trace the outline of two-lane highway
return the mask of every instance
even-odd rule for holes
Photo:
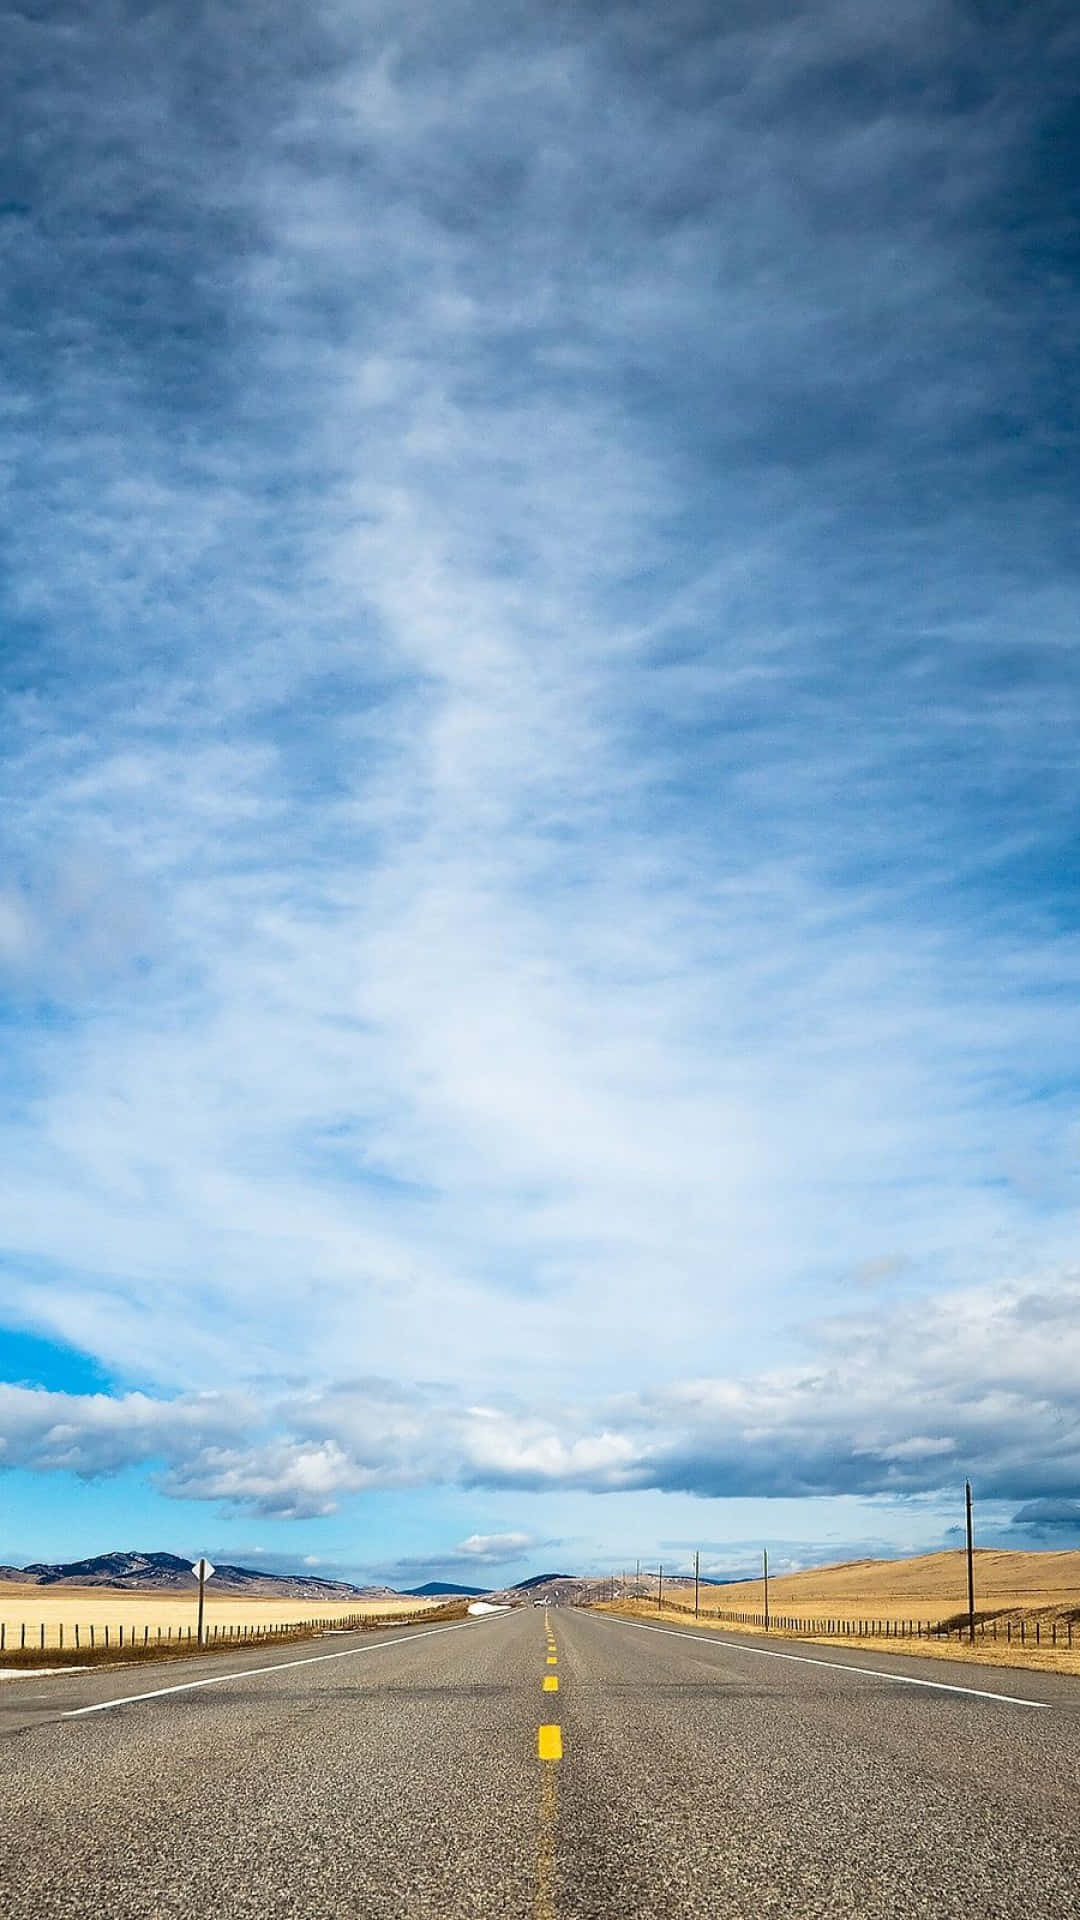
[[[0,1686],[1,1767],[0,1912],[11,1920],[132,1920],[147,1915],[306,1916],[311,1920],[610,1920],[655,1914],[733,1920],[762,1916],[934,1916],[936,1920],[1073,1920],[1080,1883],[1080,1682],[943,1663],[881,1660],[658,1627],[584,1613],[527,1609],[446,1628],[328,1639],[298,1650],[6,1682]]]

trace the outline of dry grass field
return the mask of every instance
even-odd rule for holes
[[[854,1618],[939,1620],[967,1610],[966,1555],[960,1550],[895,1561],[855,1561],[770,1578],[770,1607],[779,1613]],[[975,1554],[976,1607],[980,1612],[1005,1610],[1061,1616],[1080,1611],[1080,1551],[1034,1553],[979,1548]],[[761,1610],[762,1584],[757,1580],[728,1586],[702,1588],[702,1610]]]
[[[975,1553],[975,1612],[998,1638],[978,1637],[974,1646],[952,1639],[930,1640],[907,1631],[911,1622],[930,1626],[967,1616],[966,1557],[962,1550],[895,1561],[854,1561],[769,1578],[771,1629],[775,1634],[837,1642],[818,1622],[889,1622],[891,1637],[845,1632],[842,1644],[946,1658],[1080,1674],[1080,1551],[1030,1552],[983,1549]],[[701,1586],[700,1620],[728,1631],[760,1631],[751,1619],[742,1624],[724,1616],[742,1612],[760,1619],[764,1600],[761,1579],[717,1587]],[[693,1580],[665,1580],[663,1616],[685,1623],[686,1614],[676,1610],[693,1604]],[[656,1619],[656,1581],[642,1582],[650,1596],[615,1608]],[[1071,1619],[1073,1647],[1052,1643],[1065,1637]],[[781,1623],[788,1618],[805,1624],[787,1629]]]
[[[163,1634],[196,1628],[197,1587],[193,1579],[191,1595],[143,1593],[99,1587],[44,1587],[7,1582],[0,1586],[0,1616],[7,1650],[17,1648],[25,1622],[27,1646],[41,1647],[41,1626],[45,1625],[45,1647],[59,1647],[61,1625],[65,1647],[72,1647],[76,1624],[84,1643],[89,1641],[89,1627],[95,1628],[95,1639],[102,1639],[107,1624],[112,1641],[123,1625],[126,1640],[148,1628],[152,1639],[160,1626]],[[439,1602],[415,1598],[357,1600],[351,1602],[214,1596],[212,1580],[206,1588],[206,1621],[208,1628],[284,1626],[323,1618],[331,1622],[357,1616],[385,1619],[428,1611]]]

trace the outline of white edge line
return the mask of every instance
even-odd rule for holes
[[[1039,1709],[1049,1709],[1053,1703],[1034,1700],[951,1683],[947,1683],[839,1662],[752,1646],[718,1636],[687,1633],[679,1629],[653,1627],[646,1622],[607,1616],[612,1623],[634,1627],[653,1633],[661,1633],[707,1645],[719,1645],[747,1653],[821,1667],[842,1672],[863,1674],[884,1679],[895,1684],[945,1691],[1000,1702]]]
[[[65,1711],[60,1717],[79,1717],[125,1705],[225,1683],[231,1680],[246,1679],[302,1666],[370,1654],[414,1640],[461,1629],[476,1624],[472,1619],[435,1629],[429,1629],[381,1642],[374,1646],[364,1646],[342,1650],[331,1654],[312,1656],[267,1666],[251,1668],[225,1674],[218,1674],[192,1681],[128,1696],[112,1699]]]

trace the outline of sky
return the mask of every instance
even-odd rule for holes
[[[1074,8],[1035,0],[651,0],[182,0],[31,1],[5,10],[0,332],[0,1562],[153,1548],[398,1582],[652,1564],[741,1572],[767,1543],[775,1565],[954,1545],[970,1476],[982,1543],[1080,1545],[1080,814],[1076,410],[1080,27]]]

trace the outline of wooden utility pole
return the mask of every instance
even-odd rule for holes
[[[966,1535],[968,1607],[968,1637],[971,1644],[975,1642],[975,1610],[974,1587],[972,1493],[970,1481],[965,1481]]]
[[[662,1562],[659,1566],[658,1577],[658,1611],[662,1609],[663,1581],[663,1569]]]
[[[700,1553],[696,1549],[694,1567],[695,1591],[694,1613],[696,1618],[699,1618],[699,1595],[700,1573]]]
[[[763,1577],[764,1599],[764,1631],[769,1632],[769,1599],[768,1576],[768,1556],[767,1549],[763,1549]]]

